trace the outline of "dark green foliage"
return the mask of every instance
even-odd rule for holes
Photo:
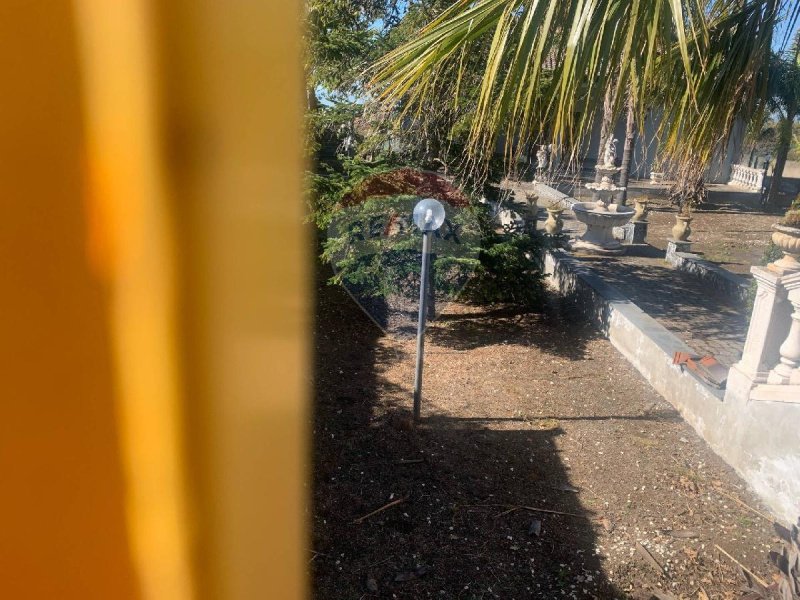
[[[339,202],[359,184],[369,176],[390,170],[394,167],[390,162],[382,160],[376,161],[367,161],[357,158],[340,157],[339,169],[324,163],[319,166],[319,173],[307,173],[308,188],[307,193],[309,208],[309,221],[315,223],[319,229],[323,230],[327,228]]]
[[[321,88],[328,94],[347,95],[356,92],[361,74],[366,66],[382,48],[381,41],[398,21],[402,12],[399,0],[307,0],[306,71],[309,86],[314,89]]]
[[[383,114],[373,114],[362,103],[364,69],[379,56],[410,39],[419,29],[454,0],[308,0],[306,71],[308,103],[307,124],[307,150],[313,169],[307,174],[309,218],[321,232],[334,231],[332,235],[321,234],[322,260],[333,263],[337,274],[334,279],[363,296],[380,299],[418,294],[421,235],[417,230],[360,241],[361,231],[335,231],[335,219],[345,214],[347,219],[385,215],[386,211],[407,212],[413,196],[373,197],[356,206],[343,207],[344,201],[365,179],[403,165],[434,171],[444,166],[449,174],[458,173],[480,88],[482,67],[488,39],[480,42],[460,58],[468,73],[459,78],[456,69],[442,70],[425,109],[407,120],[405,128],[387,135]],[[464,247],[458,252],[437,252],[435,239],[433,273],[438,300],[453,298],[468,284],[461,297],[481,302],[510,302],[535,306],[542,294],[542,276],[531,257],[538,257],[539,238],[496,234],[483,206],[477,206],[453,216],[464,227]],[[460,182],[460,187],[478,196],[484,193],[482,181]],[[491,180],[502,176],[502,159],[488,173]],[[341,144],[346,137],[354,144],[343,157]],[[453,95],[456,87],[459,91],[457,103]]]
[[[421,233],[413,224],[411,213],[419,198],[413,196],[374,197],[360,204],[341,210],[334,216],[327,240],[324,245],[323,260],[332,264],[336,273],[331,282],[343,284],[358,297],[402,297],[413,301],[418,294],[421,263]],[[455,211],[448,208],[448,221],[458,228],[458,244],[449,243],[443,236],[449,231],[445,226],[433,237],[432,260],[437,299],[444,300],[455,298],[478,266],[478,258],[480,234],[478,223],[471,211]]]
[[[466,295],[470,300],[481,303],[509,303],[530,308],[540,307],[544,298],[544,276],[538,264],[542,243],[540,236],[524,234],[499,234],[492,232],[484,240],[480,254],[480,266],[466,290]]]
[[[458,227],[460,244],[456,246],[443,243],[441,234],[447,234],[446,226],[434,237],[432,262],[437,302],[457,299],[479,303],[509,303],[530,308],[540,307],[544,295],[543,276],[537,262],[541,247],[541,237],[524,234],[502,234],[494,232],[492,222],[482,205],[458,211],[448,211],[448,219]],[[322,257],[324,261],[332,263],[337,273],[331,282],[343,284],[357,296],[364,298],[403,298],[414,302],[419,288],[421,234],[415,227],[395,226],[391,235],[378,235],[395,216],[409,215],[418,198],[410,195],[390,198],[373,198],[357,206],[344,209],[335,214]]]
[[[770,240],[762,258],[762,265],[766,265],[775,261],[782,258],[783,254],[781,250]]]

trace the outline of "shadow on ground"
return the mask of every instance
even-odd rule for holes
[[[629,258],[581,256],[581,263],[600,273],[604,281],[617,289],[649,315],[658,320],[666,327],[685,339],[685,334],[690,334],[692,340],[702,340],[712,352],[727,364],[731,364],[737,359],[746,335],[749,315],[744,309],[685,273],[651,261],[637,263]]]
[[[380,340],[381,333],[340,289],[321,284],[318,288],[315,361],[313,539],[310,561],[315,598],[336,598],[610,598],[619,596],[605,577],[596,549],[596,529],[602,526],[570,490],[570,479],[555,443],[563,431],[540,417],[535,426],[524,420],[492,421],[459,418],[448,414],[432,414],[417,428],[411,427],[408,392],[389,384],[379,373],[389,362],[414,360]],[[510,314],[497,329],[482,323],[480,314],[468,318],[452,317],[446,332],[439,333],[435,343],[459,347],[502,339],[554,349],[547,337],[555,331],[546,327],[520,326]],[[355,520],[401,497],[405,501],[354,524]],[[571,514],[557,515],[517,508],[521,503]],[[675,418],[671,415],[652,414],[641,418]],[[573,346],[581,347],[580,331]],[[630,418],[611,415],[597,419]]]
[[[479,309],[471,312],[455,314],[445,314],[438,317],[428,332],[428,338],[433,344],[460,351],[495,345],[533,346],[552,354],[573,360],[584,359],[586,343],[590,340],[597,338],[599,334],[586,323],[570,325],[572,337],[569,344],[565,344],[559,337],[564,327],[564,320],[570,318],[569,308],[553,304],[540,313],[520,312],[507,307]]]

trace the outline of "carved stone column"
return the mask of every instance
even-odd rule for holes
[[[795,273],[783,276],[781,283],[788,293],[788,298],[793,308],[788,334],[779,349],[780,357],[780,363],[772,369],[767,379],[768,384],[800,384],[800,273]]]
[[[767,372],[774,364],[775,349],[785,334],[785,324],[776,319],[778,305],[786,300],[786,290],[781,284],[781,277],[775,273],[763,267],[752,267],[751,271],[758,285],[758,289],[752,313],[742,359],[734,366],[753,382],[765,380]]]

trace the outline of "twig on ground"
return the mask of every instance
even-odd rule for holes
[[[600,518],[593,516],[561,511],[521,505],[522,506],[513,506],[502,512],[495,515],[493,518],[497,518],[521,509],[536,512],[574,517],[589,520],[597,520]]]
[[[404,502],[409,498],[404,497],[393,501],[363,516],[353,520],[352,524],[357,524],[362,522],[368,518],[377,514],[387,509]]]
[[[769,588],[769,584],[755,574],[717,544],[715,544],[715,548],[723,554],[749,575],[757,582],[765,588]]]
[[[723,495],[729,498],[755,514],[765,519],[770,522],[773,522],[773,519],[756,509],[750,506],[731,494],[728,493],[718,487],[713,488]]]
[[[636,545],[637,551],[644,557],[646,561],[654,570],[658,571],[662,575],[666,575],[665,571],[663,567],[655,558],[649,550],[639,542],[637,540]]]
[[[594,517],[573,513],[547,509],[525,506],[520,507],[520,508],[531,511],[544,513],[576,517],[585,519],[589,520],[593,520]]]
[[[393,556],[389,556],[389,557],[382,559],[384,560],[377,561],[362,568],[359,570],[365,570],[373,568],[376,566],[381,565],[387,562],[388,562],[394,558]]]
[[[518,510],[522,508],[521,506],[516,506],[495,515],[494,516],[495,519],[510,513]]]
[[[423,457],[418,459],[400,459],[394,462],[396,464],[402,465],[419,463],[425,462],[424,461]]]

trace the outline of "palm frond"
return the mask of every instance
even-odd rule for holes
[[[499,137],[506,136],[509,161],[529,142],[542,139],[557,144],[563,154],[574,156],[585,142],[607,90],[612,89],[617,114],[630,93],[641,124],[647,111],[656,108],[663,115],[661,133],[664,154],[675,160],[708,160],[716,147],[726,138],[739,112],[754,109],[767,90],[765,68],[782,0],[621,0],[458,0],[404,45],[383,56],[372,68],[370,88],[378,101],[400,109],[397,126],[428,102],[436,73],[455,68],[457,83],[464,77],[464,55],[474,49],[485,53],[466,150],[470,163],[483,164],[493,152]]]

